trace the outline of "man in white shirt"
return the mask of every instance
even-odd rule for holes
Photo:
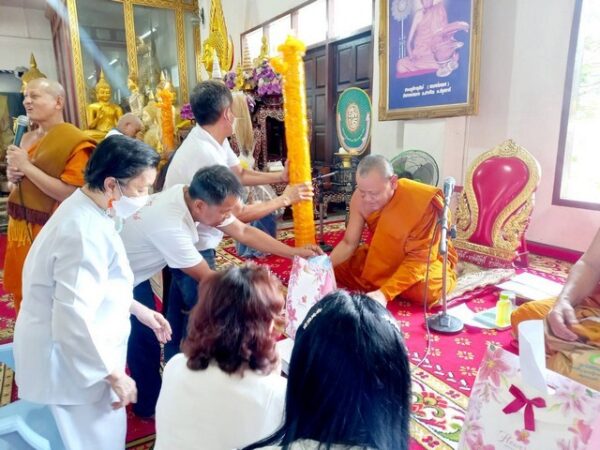
[[[228,167],[237,175],[244,186],[251,186],[287,182],[289,181],[287,163],[283,172],[273,173],[261,172],[248,168],[242,168],[239,159],[232,149],[227,138],[233,134],[235,118],[231,108],[233,99],[230,91],[221,81],[210,80],[201,82],[195,87],[190,96],[190,104],[197,124],[191,131],[172,157],[167,170],[164,187],[168,188],[177,184],[189,184],[197,170],[210,165],[217,164]],[[312,185],[301,184],[293,186],[288,186],[282,195],[268,201],[244,206],[236,215],[243,222],[249,222],[262,218],[280,208],[312,198]]]
[[[196,303],[198,283],[213,275],[214,250],[225,232],[237,240],[260,250],[286,257],[300,256],[307,257],[320,253],[319,247],[294,248],[281,243],[267,234],[238,220],[232,213],[239,205],[243,189],[237,176],[225,166],[213,165],[200,170],[194,176],[189,186],[176,185],[152,197],[148,204],[126,221],[121,234],[134,276],[134,298],[147,306],[154,308],[154,300],[148,279],[167,265],[177,270],[173,282],[178,288],[182,295],[172,295],[167,314],[173,330],[172,341],[174,345],[165,346],[165,359],[179,352],[179,346],[187,325],[187,314]],[[142,325],[133,320],[128,349],[128,366],[138,387],[138,401],[134,408],[135,413],[143,417],[153,416],[160,388],[160,348],[152,333],[147,333]],[[185,280],[182,288],[180,277]]]
[[[123,135],[127,136],[131,138],[136,138],[138,135],[144,129],[144,125],[139,117],[132,113],[125,113],[119,120],[116,127],[108,131],[105,138],[115,135]]]

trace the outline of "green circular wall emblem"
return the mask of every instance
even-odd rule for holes
[[[336,122],[338,138],[342,147],[349,153],[358,154],[362,153],[366,148],[370,140],[372,111],[370,99],[367,93],[362,89],[354,87],[344,90],[341,94],[338,100],[336,112]]]

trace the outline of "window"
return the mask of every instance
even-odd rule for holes
[[[560,205],[600,209],[600,178],[597,171],[600,166],[600,152],[598,148],[600,135],[600,2],[593,0],[577,0],[576,4],[568,66],[559,149],[554,191],[554,203]]]
[[[272,22],[268,25],[269,52],[273,56],[278,54],[277,47],[285,42],[288,35],[295,35],[291,25],[291,15],[287,15]]]
[[[318,0],[299,9],[297,13],[297,37],[304,42],[306,46],[309,46],[320,42],[325,41],[327,32],[327,5],[326,0]]]
[[[373,0],[333,0],[333,21],[332,19],[333,29],[331,35],[336,37],[340,37],[350,35],[357,30],[371,25],[373,21]]]
[[[243,39],[248,48],[251,60],[253,60],[259,56],[262,43],[263,32],[262,27],[256,30],[248,33],[243,36]]]

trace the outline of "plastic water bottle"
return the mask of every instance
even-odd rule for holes
[[[504,328],[510,326],[510,318],[513,306],[510,295],[511,293],[507,291],[501,291],[499,298],[496,305],[496,326],[499,328]]]

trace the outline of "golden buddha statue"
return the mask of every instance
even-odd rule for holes
[[[139,92],[139,88],[137,84],[137,77],[135,73],[132,73],[128,78],[128,87],[130,94],[128,99],[130,108],[132,113],[141,118],[143,110],[145,103],[144,95]]]
[[[46,75],[39,70],[33,53],[31,53],[30,58],[30,68],[22,75],[21,80],[22,81],[21,92],[24,92],[28,83],[29,82],[35,79],[42,78],[47,78]]]
[[[261,39],[261,46],[259,55],[254,61],[255,68],[256,67],[258,67],[264,60],[268,60],[270,58],[269,51],[269,47],[268,40],[266,35],[263,35]]]
[[[159,105],[156,102],[153,95],[151,95],[147,105],[143,108],[142,121],[145,127],[146,131],[143,139],[145,143],[153,148],[162,155],[163,152],[162,137],[161,118]]]
[[[172,84],[166,75],[165,71],[161,71],[160,75],[159,82],[156,89],[156,97],[158,97],[158,92],[164,89],[168,89],[171,94],[173,94],[173,97],[176,101],[177,97],[177,92]]]
[[[101,69],[100,78],[95,88],[96,102],[86,106],[86,116],[88,129],[84,132],[90,137],[98,141],[102,140],[108,131],[116,126],[119,119],[123,114],[121,107],[110,102],[112,92],[109,84],[105,79],[103,71]]]

